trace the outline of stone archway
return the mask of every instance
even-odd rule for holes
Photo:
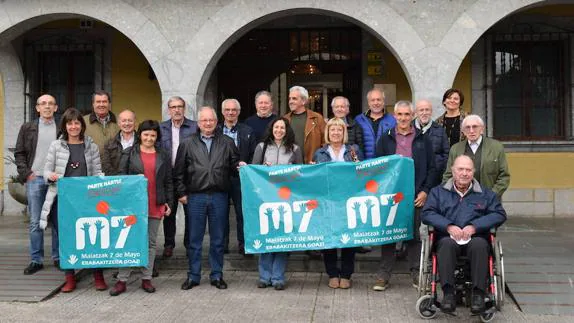
[[[257,0],[248,2],[235,1],[218,11],[197,33],[183,51],[194,60],[186,63],[186,70],[194,72],[183,74],[182,81],[188,92],[190,88],[197,104],[203,104],[208,81],[215,66],[223,54],[232,44],[249,30],[268,21],[288,15],[299,14],[327,14],[351,22],[374,35],[394,54],[406,75],[412,90],[414,82],[412,76],[415,72],[402,58],[407,57],[424,48],[424,42],[414,30],[403,18],[400,14],[387,4],[365,0],[360,0],[352,2],[335,2],[323,0],[309,1],[295,1],[270,4],[263,0]],[[184,54],[174,54],[174,58]]]
[[[23,94],[26,93],[23,70],[18,55],[11,42],[19,36],[32,28],[50,21],[73,18],[84,17],[101,21],[113,27],[126,36],[132,41],[148,61],[154,71],[161,89],[167,83],[168,74],[162,67],[162,58],[172,51],[171,45],[151,20],[135,8],[123,2],[105,0],[99,2],[53,1],[48,6],[44,0],[19,3],[7,2],[0,2],[0,75],[2,75],[4,90],[4,118],[3,155],[8,154],[7,147],[14,147],[19,129],[25,118],[21,111],[25,104]],[[1,209],[7,213],[19,211],[20,206],[7,196],[2,201]],[[6,165],[3,172],[4,178],[15,173],[15,165]],[[67,13],[62,13],[64,7]]]

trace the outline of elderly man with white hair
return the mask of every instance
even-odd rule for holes
[[[466,139],[452,146],[449,155],[446,170],[443,176],[443,183],[452,177],[452,173],[451,168],[456,158],[461,155],[469,156],[473,161],[475,170],[474,174],[474,178],[478,180],[481,185],[495,192],[499,200],[510,184],[510,176],[503,145],[499,141],[484,136],[484,123],[480,116],[472,114],[466,117],[463,121],[461,126]]]
[[[416,118],[414,122],[415,127],[420,130],[423,134],[429,138],[432,144],[435,158],[435,166],[440,180],[445,170],[450,147],[447,135],[445,129],[435,121],[432,120],[432,115],[433,109],[432,104],[429,100],[421,99],[416,102],[415,108]]]

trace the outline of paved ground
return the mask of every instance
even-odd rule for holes
[[[126,294],[113,298],[106,292],[98,292],[93,289],[91,276],[80,280],[78,290],[70,294],[58,294],[42,302],[25,303],[39,299],[20,299],[25,302],[0,302],[0,322],[55,321],[91,322],[150,321],[245,322],[421,322],[414,308],[416,294],[409,282],[409,276],[404,274],[396,275],[392,282],[392,288],[384,292],[374,292],[370,289],[374,278],[372,268],[375,264],[376,253],[361,255],[357,268],[360,273],[353,275],[354,285],[351,290],[332,290],[327,287],[327,278],[321,272],[321,261],[310,262],[304,255],[292,255],[286,291],[262,290],[256,288],[257,274],[254,270],[255,259],[245,261],[232,253],[226,257],[225,278],[229,284],[229,290],[221,291],[210,286],[205,276],[201,286],[190,291],[181,291],[180,286],[186,276],[184,257],[181,248],[177,248],[176,259],[162,264],[161,275],[153,281],[158,290],[155,294],[147,294],[140,289],[138,277],[134,276]],[[574,286],[572,282],[574,257],[571,247],[574,239],[574,220],[512,219],[500,231],[499,238],[504,242],[507,278],[510,290],[519,303],[520,309],[509,297],[502,312],[494,319],[499,322],[572,322]],[[27,237],[24,223],[21,218],[0,217],[0,270],[0,293],[30,292],[42,286],[40,273],[31,277],[20,274],[27,262]],[[480,321],[475,317],[470,317],[468,310],[459,308],[457,317],[438,316],[434,321],[449,322]],[[60,284],[63,275],[48,267],[42,274],[50,278],[53,289]],[[37,292],[47,297],[51,289],[47,288]],[[539,313],[560,314],[556,315],[536,315]],[[114,283],[108,273],[108,282]]]

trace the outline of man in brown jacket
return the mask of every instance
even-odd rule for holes
[[[115,115],[110,111],[111,101],[110,95],[104,91],[97,91],[93,93],[92,98],[93,112],[83,117],[86,124],[86,128],[85,135],[90,136],[97,145],[100,153],[100,159],[103,156],[105,143],[116,135],[120,130]]]
[[[304,152],[304,163],[311,163],[314,152],[324,144],[324,133],[326,124],[322,115],[305,108],[309,98],[307,90],[303,87],[299,86],[292,86],[289,91],[289,104],[290,112],[285,115],[285,118],[289,120],[292,128],[295,134],[295,142]]]

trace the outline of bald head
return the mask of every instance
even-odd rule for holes
[[[474,174],[474,166],[473,162],[471,158],[465,155],[461,155],[456,158],[451,169],[453,176],[454,183],[459,190],[468,188],[468,187],[472,181]]]
[[[52,120],[55,112],[56,112],[58,107],[56,104],[56,99],[52,96],[48,94],[45,94],[40,96],[37,100],[36,107],[37,112],[39,113],[40,117],[46,120]]]
[[[126,109],[125,109],[118,114],[118,121],[120,128],[121,131],[124,136],[129,136],[134,133],[135,129],[136,120],[136,116],[134,112],[132,110]]]
[[[432,119],[432,104],[429,100],[425,99],[421,99],[416,102],[415,110],[416,116],[416,117],[421,125],[427,125]]]

